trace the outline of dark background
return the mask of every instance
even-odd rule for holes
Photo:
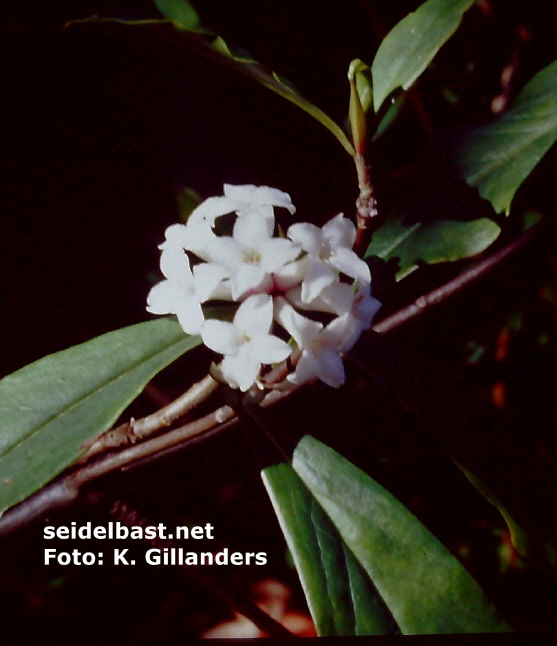
[[[148,319],[144,296],[158,277],[158,245],[167,226],[177,220],[176,192],[187,185],[205,197],[221,193],[223,182],[267,184],[290,192],[301,219],[321,222],[341,211],[351,213],[357,189],[351,161],[333,137],[303,112],[247,79],[127,27],[63,26],[67,21],[96,15],[129,18],[157,17],[151,2],[33,2],[4,9],[6,145],[2,226],[3,317],[0,377],[40,357],[114,329]],[[337,393],[318,385],[301,401],[292,399],[277,416],[286,438],[310,431],[363,467],[404,501],[467,565],[521,630],[554,629],[555,581],[544,569],[505,567],[503,523],[423,430],[379,385],[350,372],[348,386]],[[490,402],[494,384],[504,381],[508,398],[499,413],[508,423],[514,441],[550,471],[554,464],[555,259],[551,224],[547,236],[479,285],[397,334],[397,340],[421,357],[469,379],[477,395]],[[548,18],[546,2],[490,2],[474,8],[419,83],[415,97],[405,105],[398,124],[378,143],[375,155],[377,191],[386,211],[397,195],[427,208],[460,190],[464,204],[483,211],[488,207],[456,180],[435,171],[428,126],[437,132],[489,120],[491,99],[501,92],[500,73],[519,47],[519,61],[510,96],[554,58],[555,24]],[[4,541],[1,572],[2,625],[28,634],[53,634],[71,625],[93,638],[104,635],[137,642],[167,635],[195,636],[229,615],[225,605],[198,583],[171,568],[44,568],[42,526],[40,522]],[[113,499],[129,500],[154,521],[170,524],[213,522],[223,544],[245,551],[268,551],[270,562],[265,571],[243,568],[244,586],[271,575],[293,588],[295,606],[304,607],[295,572],[286,564],[284,543],[259,479],[258,464],[238,429],[154,465],[101,482],[78,507],[51,516],[50,522],[88,521],[103,525]],[[356,0],[349,2],[194,2],[205,24],[296,84],[311,99],[342,124],[348,105],[347,67],[354,57],[370,62],[382,36],[418,3]],[[377,284],[385,315],[460,271],[466,263],[425,269],[390,291],[386,268]],[[555,153],[550,153],[517,195],[516,210],[533,209],[553,215]],[[194,361],[181,363],[156,380],[157,393],[174,396],[205,371],[209,357],[197,349]],[[498,340],[518,312],[522,327],[512,331],[512,349],[504,361],[495,361]],[[133,410],[139,414],[153,410],[153,400],[143,396]],[[473,348],[483,348],[480,362],[469,361]],[[537,488],[532,499],[541,507],[544,493]],[[500,244],[515,234],[513,221]],[[550,339],[544,346],[537,342],[543,333]]]

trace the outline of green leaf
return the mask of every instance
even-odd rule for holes
[[[398,281],[419,267],[421,263],[432,264],[463,259],[482,252],[497,238],[500,232],[500,227],[487,217],[467,222],[452,220],[440,220],[429,222],[417,222],[410,224],[405,223],[403,215],[397,215],[389,217],[384,225],[375,233],[364,257],[377,256],[386,260],[397,258],[399,265],[397,276]]]
[[[371,331],[361,337],[348,355],[368,377],[384,386],[395,398],[397,403],[421,421],[420,426],[458,466],[482,495],[498,509],[509,528],[513,543],[522,555],[533,556],[536,560],[546,558],[547,565],[556,563],[554,530],[547,522],[543,482],[547,482],[538,461],[527,454],[512,442],[507,442],[508,426],[496,413],[490,403],[477,396],[468,380],[455,377],[430,360],[417,357],[410,349],[381,334]]]
[[[461,21],[463,13],[473,4],[474,0],[429,0],[415,11],[404,18],[393,28],[381,43],[372,65],[374,107],[377,112],[387,97],[397,88],[408,89],[422,73],[441,47],[457,29]]]
[[[471,132],[456,151],[457,159],[462,175],[469,184],[478,188],[480,195],[491,202],[496,212],[509,212],[512,200],[519,187],[557,138],[557,60],[537,74],[523,89],[516,99],[512,108],[493,123],[476,129]]]
[[[396,626],[369,578],[349,550],[336,529],[307,488],[296,474],[290,465],[283,463],[262,470],[262,477],[294,560],[317,632],[321,636],[367,635],[389,634],[395,632]]]
[[[494,606],[488,601],[480,587],[460,563],[402,504],[375,481],[331,449],[309,436],[304,436],[294,451],[292,466],[332,522],[354,556],[367,573],[401,630],[405,634],[444,633],[476,633],[509,631],[508,625],[498,618]]]
[[[186,0],[154,0],[155,5],[162,15],[175,22],[181,27],[188,29],[195,29],[200,27],[201,23],[199,16],[191,3]]]
[[[0,414],[2,418],[2,429],[0,433],[0,511],[21,501],[45,484],[84,452],[84,443],[110,428],[124,409],[135,399],[153,376],[184,353],[201,343],[199,337],[185,335],[178,323],[168,319],[157,319],[111,332],[84,343],[45,357],[0,380]]]
[[[389,128],[395,121],[400,114],[406,100],[407,94],[401,93],[389,106],[380,120],[375,130],[373,137],[373,141],[376,142]]]
[[[94,25],[117,24],[129,26],[157,37],[162,37],[167,41],[186,49],[247,76],[286,99],[309,114],[331,132],[351,156],[355,154],[353,146],[340,126],[319,108],[307,99],[289,82],[254,59],[244,51],[236,50],[230,46],[219,36],[207,29],[186,29],[178,22],[167,20],[122,20],[114,18],[100,18],[95,16],[87,19],[72,21],[66,24],[66,28],[78,25]]]

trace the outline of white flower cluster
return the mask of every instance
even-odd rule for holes
[[[295,209],[288,194],[266,186],[236,186],[224,184],[224,195],[207,199],[192,212],[186,225],[176,224],[166,229],[166,240],[161,246],[161,269],[166,279],[152,287],[147,299],[147,310],[156,314],[175,314],[186,333],[200,334],[205,345],[224,356],[220,368],[223,376],[230,386],[246,391],[257,381],[262,367],[285,360],[293,350],[292,345],[272,333],[274,323],[282,327],[302,351],[294,372],[287,377],[289,381],[299,384],[315,376],[331,386],[337,387],[344,383],[345,377],[341,355],[353,346],[363,330],[368,329],[380,303],[370,295],[370,267],[352,251],[356,233],[354,225],[340,213],[320,228],[304,221],[289,226],[285,237],[273,237],[275,230],[274,207],[282,207],[294,215]],[[201,306],[204,302],[221,300],[240,303],[232,322],[205,318]],[[232,213],[231,235],[217,235],[214,231],[217,219]],[[317,312],[321,321],[309,317]]]

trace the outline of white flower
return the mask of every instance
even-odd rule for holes
[[[234,228],[233,236],[212,236],[208,241],[201,257],[205,260],[218,264],[225,268],[230,279],[232,300],[240,300],[247,295],[259,292],[269,292],[273,286],[272,274],[299,255],[300,247],[285,238],[272,238],[265,222],[254,213],[236,221]]]
[[[154,286],[150,291],[147,298],[147,311],[156,314],[176,314],[181,325],[187,334],[198,334],[201,330],[204,320],[201,304],[209,298],[223,277],[222,268],[207,264],[197,265],[191,272],[189,260],[182,249],[178,247],[174,248],[171,244],[166,253],[161,254],[161,269],[166,278]]]
[[[288,237],[272,237],[275,230],[274,207],[283,207],[293,214],[295,209],[288,194],[270,187],[224,185],[224,195],[206,200],[193,211],[186,225],[177,224],[167,228],[161,248],[161,270],[166,278],[150,290],[147,301],[147,310],[157,314],[176,314],[186,333],[201,335],[206,346],[224,355],[220,367],[221,373],[230,386],[245,391],[258,379],[262,366],[285,360],[292,351],[291,345],[271,333],[273,319],[291,335],[301,351],[295,372],[287,377],[291,382],[302,383],[315,376],[331,386],[338,387],[346,381],[341,354],[353,347],[363,330],[369,328],[380,303],[370,295],[370,268],[352,250],[356,234],[355,226],[340,213],[320,228],[308,223],[297,223],[288,228]],[[205,321],[201,304],[214,299],[241,302],[231,323],[213,319]],[[234,214],[232,235],[217,235],[213,230],[216,219],[226,214]],[[326,326],[298,312],[310,315],[314,311],[336,316]]]
[[[363,331],[368,330],[375,315],[381,306],[380,302],[370,295],[370,285],[360,285],[354,297],[353,303],[349,311],[342,315],[339,319],[336,325],[336,331],[343,337],[342,351],[345,352],[351,349],[355,344]]]
[[[284,360],[293,350],[286,342],[269,333],[273,319],[273,299],[267,294],[257,294],[249,297],[239,307],[232,323],[209,319],[205,322],[201,334],[204,343],[213,350],[225,355],[221,365],[221,370],[224,377],[231,386],[245,391],[256,381],[262,364],[270,364]]]
[[[168,227],[165,232],[165,241],[158,246],[162,250],[160,264],[164,275],[167,276],[165,269],[168,265],[170,271],[172,271],[172,265],[177,262],[180,263],[185,250],[189,250],[195,252],[204,249],[207,241],[207,236],[210,231],[204,230],[200,227],[192,227],[181,224],[175,224]]]
[[[286,299],[293,305],[300,309],[333,313],[339,317],[334,327],[335,332],[342,340],[342,351],[345,352],[352,348],[360,336],[362,332],[369,329],[375,315],[381,306],[380,302],[370,295],[370,285],[360,284],[355,293],[353,285],[342,283],[334,283],[324,288],[318,297],[309,303],[304,303],[301,298],[301,290],[299,286],[289,290],[285,294]]]
[[[356,318],[361,326],[362,331],[367,330],[370,328],[373,318],[381,306],[381,302],[370,295],[370,285],[366,285],[360,284],[355,296],[353,305],[350,313]]]
[[[345,382],[345,375],[341,352],[345,350],[344,337],[344,331],[348,314],[335,318],[325,327],[320,323],[298,314],[291,305],[282,297],[276,297],[275,302],[275,318],[292,336],[302,351],[294,373],[288,376],[288,380],[296,384],[301,384],[316,376],[328,385],[337,388]]]
[[[325,287],[324,287],[318,296],[309,302],[304,302],[302,298],[302,286],[298,285],[290,289],[285,292],[285,297],[291,304],[300,309],[332,313],[339,316],[351,311],[354,305],[355,297],[354,286],[346,283],[335,282]]]
[[[301,293],[302,301],[309,303],[319,296],[322,290],[336,280],[338,271],[362,283],[371,283],[371,277],[369,267],[352,249],[356,234],[355,226],[340,213],[320,228],[312,224],[303,222],[291,225],[288,231],[288,237],[295,242],[299,243],[308,255],[308,264],[307,273],[303,280]]]
[[[269,235],[273,235],[274,225],[274,206],[286,208],[291,214],[295,214],[295,208],[288,194],[277,189],[265,186],[245,185],[239,186],[224,184],[224,196],[208,198],[191,213],[188,223],[194,225],[204,222],[213,228],[216,218],[235,211],[240,219],[246,216],[255,215],[265,221]]]

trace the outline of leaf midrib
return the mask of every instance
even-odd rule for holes
[[[419,222],[413,225],[396,238],[394,242],[384,250],[381,253],[381,258],[385,259],[385,257],[392,253],[396,249],[402,245],[408,239],[419,229],[423,227],[425,223]]]
[[[37,427],[33,428],[30,432],[26,434],[0,455],[0,463],[12,452],[18,448],[23,443],[29,440],[43,429],[81,404],[87,399],[107,388],[112,384],[128,375],[135,370],[151,360],[155,356],[172,348],[188,340],[186,339],[181,339],[167,346],[163,349],[154,352],[147,357],[135,364],[125,372],[119,374],[115,377],[104,383],[100,386],[88,392],[82,397],[48,419]]]

